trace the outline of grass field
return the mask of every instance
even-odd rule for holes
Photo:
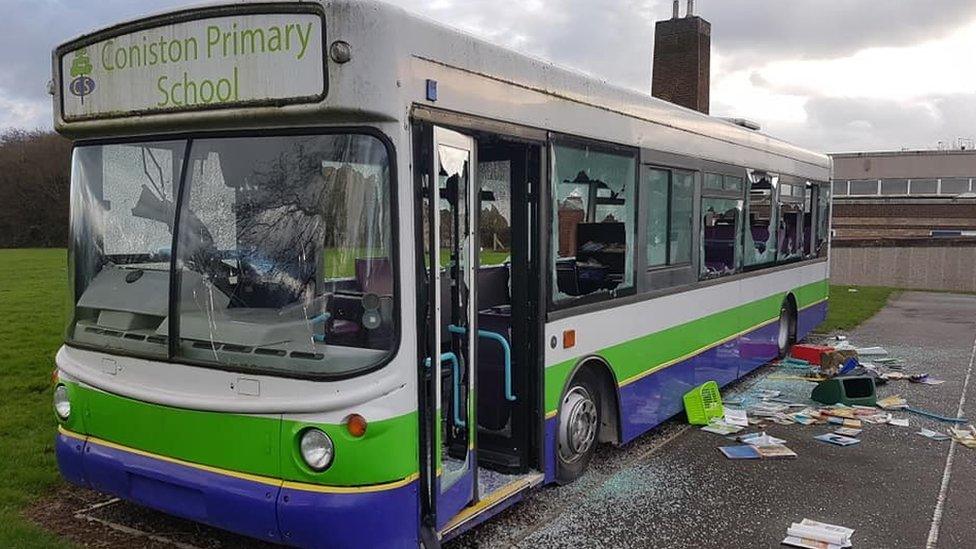
[[[56,426],[51,403],[51,375],[54,365],[54,356],[62,338],[66,284],[66,254],[64,250],[0,250],[0,378],[0,504],[0,548],[48,548],[65,545],[54,537],[20,518],[20,509],[59,481],[53,450],[53,439]]]
[[[0,512],[0,548],[45,548],[65,546],[64,542],[25,521],[20,514],[24,506],[59,482],[53,451],[53,437],[56,425],[51,408],[51,374],[55,352],[60,345],[66,300],[66,258],[64,250],[0,250],[0,356]],[[848,330],[872,316],[884,305],[895,290],[888,288],[858,288],[858,292],[849,292],[847,286],[832,286],[829,318],[819,331]],[[503,253],[485,256],[487,262],[501,262]]]
[[[830,290],[829,310],[827,320],[817,328],[817,332],[825,333],[848,330],[852,329],[873,316],[885,305],[893,294],[897,293],[898,289],[883,287],[863,287],[841,286],[831,285]]]

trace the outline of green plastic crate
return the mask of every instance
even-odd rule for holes
[[[708,381],[685,394],[683,398],[686,414],[691,425],[707,425],[712,419],[724,417],[724,412],[719,387],[715,381]]]

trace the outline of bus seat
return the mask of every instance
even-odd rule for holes
[[[480,311],[500,305],[510,304],[509,287],[509,268],[504,265],[500,266],[482,267],[478,269],[478,281],[477,290],[478,310]]]
[[[356,259],[355,266],[356,279],[363,293],[371,293],[379,295],[393,295],[393,279],[392,264],[388,258],[366,258],[364,259]]]

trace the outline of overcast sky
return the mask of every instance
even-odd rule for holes
[[[976,0],[696,0],[696,11],[712,23],[712,115],[745,117],[761,123],[764,131],[802,145],[827,152],[909,148],[933,148],[941,141],[976,137]],[[671,0],[390,0],[399,5],[491,40],[593,75],[618,85],[649,91],[654,21],[671,16]],[[50,71],[50,50],[58,43],[92,29],[140,15],[187,4],[187,0],[0,0],[0,52],[0,123],[2,127],[51,128],[51,104],[45,90]]]

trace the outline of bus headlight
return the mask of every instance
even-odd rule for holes
[[[325,470],[330,466],[334,456],[334,446],[332,441],[328,435],[319,429],[313,428],[308,428],[302,434],[300,440],[300,450],[302,457],[305,462],[312,470],[320,472]]]
[[[54,393],[54,408],[57,415],[61,420],[68,420],[71,412],[71,405],[66,385],[60,384],[56,386]]]

